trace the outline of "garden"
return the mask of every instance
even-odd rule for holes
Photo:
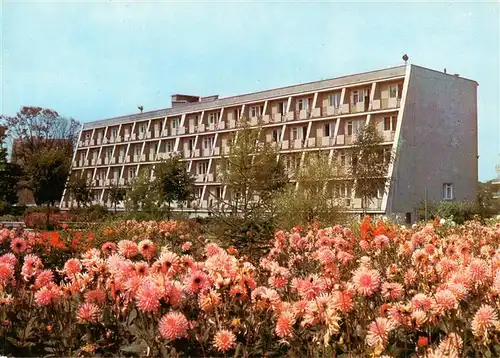
[[[203,226],[191,221],[124,221],[104,224],[85,230],[75,230],[63,224],[55,231],[0,230],[0,355],[23,356],[223,357],[287,356],[295,357],[500,357],[500,222],[498,218],[485,223],[470,221],[460,226],[440,219],[408,227],[395,225],[385,220],[366,217],[361,221],[348,226],[321,227],[317,224],[274,232],[274,238],[258,248],[235,247],[204,232]]]

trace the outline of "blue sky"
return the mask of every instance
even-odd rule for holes
[[[51,108],[84,122],[137,112],[136,106],[140,104],[147,110],[169,107],[171,93],[227,96],[392,66],[401,64],[402,53],[408,53],[411,63],[459,74],[478,81],[480,180],[494,178],[499,149],[500,96],[499,49],[499,5],[494,3],[421,3],[379,2],[360,3],[306,2],[249,3],[245,2],[195,2],[39,1],[3,1],[1,10],[2,60],[0,114],[12,115],[23,105],[35,105]]]

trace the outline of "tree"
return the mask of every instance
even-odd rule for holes
[[[229,154],[221,159],[220,166],[220,175],[222,187],[226,187],[227,198],[216,197],[217,204],[211,210],[211,215],[215,217],[218,224],[223,229],[224,233],[238,245],[242,245],[249,241],[248,232],[252,232],[252,241],[259,241],[261,236],[267,236],[273,232],[275,209],[273,204],[274,196],[289,181],[281,161],[277,161],[277,151],[268,143],[261,143],[260,138],[261,127],[252,128],[245,118],[241,122],[242,128],[235,134],[229,148]]]
[[[368,125],[359,129],[357,133],[351,149],[352,159],[349,173],[355,184],[356,195],[360,197],[363,213],[365,213],[367,207],[372,200],[377,197],[377,191],[381,190],[385,190],[385,181],[389,165],[393,159],[393,155],[389,149],[385,151],[381,144],[383,143],[383,138],[373,125]]]
[[[187,171],[186,164],[180,160],[180,156],[174,156],[156,165],[155,169],[156,185],[159,191],[160,203],[167,203],[167,218],[170,219],[171,208],[172,202],[184,203],[193,199],[194,195],[194,179],[191,174]]]
[[[492,180],[491,180],[484,183],[480,182],[478,183],[477,192],[477,201],[476,199],[477,214],[483,219],[487,218],[500,214],[500,198],[494,198],[495,187],[492,183]]]
[[[54,148],[52,149],[42,149],[37,156],[32,156],[25,165],[26,171],[31,174],[26,183],[27,188],[31,190],[38,205],[46,204],[50,206],[60,199],[65,186],[66,181],[69,170],[70,164],[67,157],[67,153],[62,149]]]
[[[341,213],[343,209],[339,201],[334,195],[334,182],[337,177],[336,164],[330,162],[327,154],[319,152],[313,153],[306,157],[303,165],[299,167],[295,178],[297,182],[288,184],[280,193],[276,199],[276,206],[278,214],[278,222],[280,227],[289,229],[296,225],[301,224],[305,225],[317,222],[324,226],[329,226],[343,218]]]
[[[14,163],[9,163],[7,160],[7,149],[4,145],[5,135],[4,128],[0,126],[0,212],[11,206],[16,204],[18,200],[18,190],[19,188],[18,183],[22,173],[21,168]]]
[[[23,106],[15,116],[0,116],[0,120],[9,128],[9,136],[12,142],[12,162],[21,166],[23,173],[23,178],[20,182],[20,187],[30,189],[33,194],[36,203],[54,202],[52,194],[59,192],[62,183],[58,182],[47,192],[44,188],[35,186],[39,184],[44,186],[49,177],[39,177],[43,175],[52,176],[53,179],[67,176],[68,172],[61,171],[62,167],[69,170],[73,149],[80,127],[79,123],[72,118],[66,118],[61,116],[54,110],[30,106]],[[45,169],[54,167],[58,169],[53,175]],[[42,158],[44,162],[38,166],[36,162]]]
[[[91,202],[93,198],[92,185],[89,179],[82,174],[77,176],[70,181],[67,187],[68,190],[77,204],[77,206],[79,209],[82,203],[84,207]]]
[[[54,110],[31,106],[23,106],[15,116],[0,116],[0,120],[4,122],[9,130],[10,137],[13,141],[13,161],[21,163],[26,163],[42,149],[63,149],[67,151],[69,157],[71,157],[73,146],[76,141],[80,128],[80,124],[74,119],[60,116],[59,113]]]
[[[154,182],[151,182],[150,175],[147,171],[143,171],[130,182],[130,186],[126,190],[126,208],[131,211],[135,212],[140,211],[151,214],[157,212],[159,208],[160,198],[159,191]]]
[[[124,200],[126,195],[126,191],[125,188],[119,186],[119,185],[115,184],[111,184],[108,188],[108,196],[109,200],[113,206],[114,207],[114,211],[116,214],[118,203]]]

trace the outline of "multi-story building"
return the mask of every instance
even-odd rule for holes
[[[384,138],[383,147],[395,152],[395,160],[390,163],[385,184],[368,207],[368,212],[380,214],[403,214],[409,220],[414,220],[415,210],[425,197],[429,200],[475,200],[477,176],[477,83],[471,80],[414,65],[405,65],[396,67],[225,98],[173,95],[171,108],[84,123],[74,157],[71,175],[82,174],[92,179],[95,186],[97,202],[108,206],[107,188],[112,182],[124,186],[142,170],[152,170],[157,162],[174,154],[180,154],[196,180],[196,214],[208,213],[213,198],[227,195],[225,188],[221,186],[218,167],[221,156],[228,153],[230,139],[239,126],[239,120],[245,116],[253,126],[261,123],[261,140],[275,144],[288,167],[299,166],[306,152],[326,151],[342,165],[349,165],[349,149],[352,145],[358,128],[366,124],[374,124]],[[361,200],[356,194],[355,183],[347,177],[337,183],[335,190],[349,210],[361,212]],[[66,192],[60,205],[64,208],[71,206],[71,199]]]

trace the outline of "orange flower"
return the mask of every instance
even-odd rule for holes
[[[422,347],[426,347],[428,344],[429,340],[428,338],[424,336],[420,336],[418,339],[417,344],[417,346]]]

